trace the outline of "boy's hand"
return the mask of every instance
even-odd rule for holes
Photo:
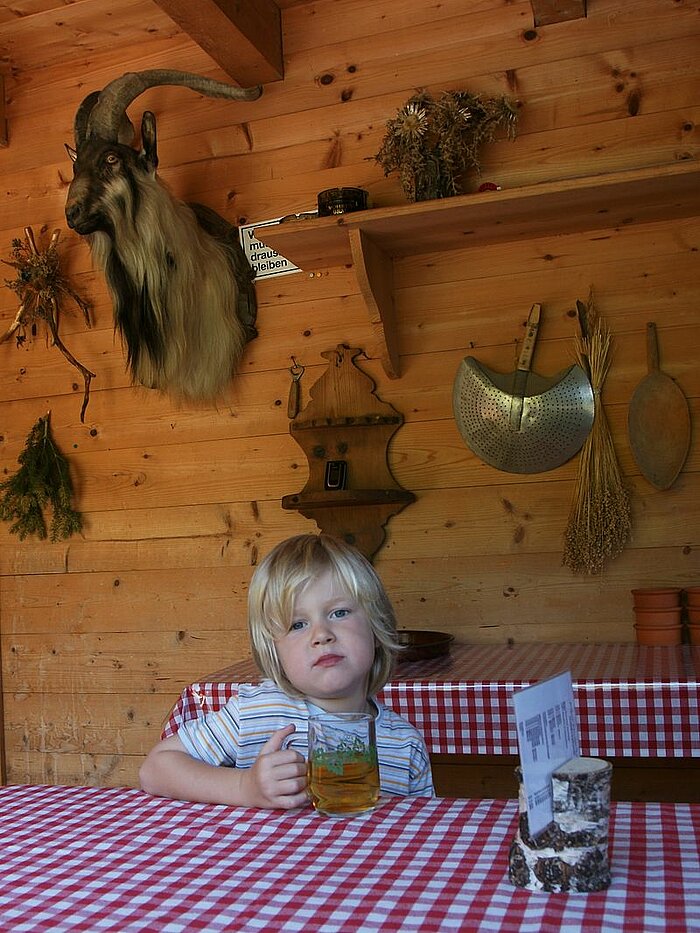
[[[263,746],[255,763],[249,770],[238,772],[248,785],[252,806],[290,809],[307,805],[309,801],[307,789],[306,762],[299,752],[283,747],[284,742],[295,730],[295,725],[291,724],[274,732]]]

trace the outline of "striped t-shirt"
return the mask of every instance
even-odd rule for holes
[[[271,681],[267,680],[257,685],[241,684],[235,695],[220,709],[204,717],[183,723],[177,733],[189,754],[210,764],[250,768],[256,760],[264,744],[274,732],[293,722],[297,730],[286,741],[285,746],[296,750],[306,759],[308,751],[307,724],[309,715],[324,712],[305,700],[288,696]],[[423,739],[417,729],[399,715],[372,699],[378,711],[375,723],[381,789],[385,794],[405,796],[435,796],[428,753]]]

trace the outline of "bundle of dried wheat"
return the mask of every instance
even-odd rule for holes
[[[595,398],[595,414],[592,429],[582,448],[573,500],[566,531],[563,563],[576,573],[598,574],[602,569],[606,560],[616,558],[624,548],[631,530],[629,495],[623,483],[607,419],[601,402],[602,388],[609,369],[611,340],[609,331],[589,295],[588,306],[577,300],[577,305],[581,334],[577,341],[576,352],[579,364],[588,371]]]

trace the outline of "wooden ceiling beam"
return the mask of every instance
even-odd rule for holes
[[[551,24],[586,17],[586,0],[530,0],[534,16],[534,25],[538,26]]]
[[[156,4],[238,84],[245,87],[277,81],[284,77],[282,43],[281,12],[274,0],[195,0],[155,0]]]

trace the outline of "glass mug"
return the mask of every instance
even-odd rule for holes
[[[356,815],[372,809],[377,805],[380,795],[380,783],[374,717],[368,714],[353,713],[311,715],[308,721],[308,754],[307,769],[308,785],[315,810],[330,816],[347,816]]]

